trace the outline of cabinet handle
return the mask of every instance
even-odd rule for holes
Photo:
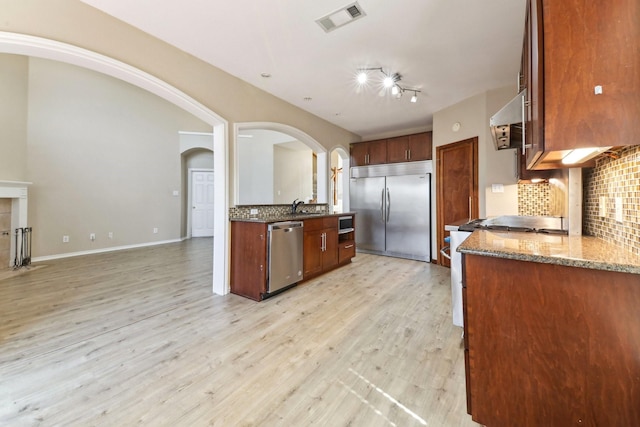
[[[522,98],[522,151],[522,155],[526,155],[526,123],[526,114],[525,101],[526,93]]]
[[[411,160],[411,151],[410,149],[406,151],[408,151],[408,160]]]
[[[351,248],[355,245],[351,244],[349,245],[347,245],[343,248],[347,249]]]
[[[473,218],[472,217],[472,198],[470,195],[469,200],[469,221],[470,223]]]
[[[408,150],[405,150],[405,160],[408,160],[409,159],[408,154]]]
[[[321,249],[323,252],[326,251],[326,233],[322,233],[322,245]]]

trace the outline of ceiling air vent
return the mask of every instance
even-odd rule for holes
[[[354,2],[336,11],[318,19],[316,21],[323,29],[327,33],[363,17],[367,15],[366,14],[358,3]]]

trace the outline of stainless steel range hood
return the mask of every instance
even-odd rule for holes
[[[525,106],[524,102],[525,96],[525,90],[523,90],[501,109],[490,118],[490,126],[496,148],[499,150],[504,149],[517,148],[521,146],[522,142],[522,135],[524,123],[525,111]]]

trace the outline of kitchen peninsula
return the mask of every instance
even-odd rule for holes
[[[464,339],[468,411],[474,420],[484,425],[578,425],[589,426],[602,425],[619,426],[640,425],[640,273],[640,256],[594,237],[554,235],[511,232],[476,231],[458,248],[463,256]]]
[[[231,254],[230,287],[231,292],[258,301],[270,296],[268,292],[269,271],[269,225],[287,221],[302,222],[303,243],[297,256],[302,256],[303,271],[299,273],[302,282],[349,263],[355,255],[355,213],[330,214],[325,212],[306,212],[304,213],[267,215],[262,217],[243,217],[231,218]]]

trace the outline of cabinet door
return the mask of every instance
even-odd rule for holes
[[[640,9],[638,0],[619,0],[614,3],[604,0],[593,0],[586,3],[581,0],[542,0],[544,28],[544,85],[545,89],[544,124],[545,152],[595,146],[637,145],[640,132],[640,28]],[[602,94],[596,94],[596,86],[602,87]]]
[[[374,141],[367,143],[369,147],[369,160],[368,164],[372,165],[377,164],[383,164],[387,162],[387,140],[381,140],[379,141]]]
[[[304,231],[303,248],[303,256],[304,278],[318,274],[322,271],[323,265],[322,241],[324,230]]]
[[[530,0],[528,7],[525,25],[525,38],[523,58],[523,77],[526,88],[525,128],[523,144],[526,146],[525,161],[527,169],[533,168],[545,149],[543,127],[544,129],[544,104],[545,100],[544,87],[543,39],[542,16],[542,0]],[[519,149],[521,154],[523,149]]]
[[[323,271],[334,267],[338,264],[338,235],[336,229],[324,229],[325,239],[325,250],[322,254],[322,265]]]
[[[350,149],[350,156],[351,154],[350,165],[353,166],[362,166],[368,164],[366,163],[368,152],[368,148],[367,143],[358,143],[356,144],[351,144]]]
[[[260,223],[249,223],[237,221],[231,223],[231,250],[230,289],[232,293],[244,296],[258,301],[266,291],[267,249],[267,225]]]
[[[401,137],[392,138],[387,140],[387,159],[388,163],[392,163],[405,162],[409,161],[409,136],[405,136]]]
[[[408,147],[408,160],[413,161],[432,160],[432,132],[426,132],[409,136]]]

